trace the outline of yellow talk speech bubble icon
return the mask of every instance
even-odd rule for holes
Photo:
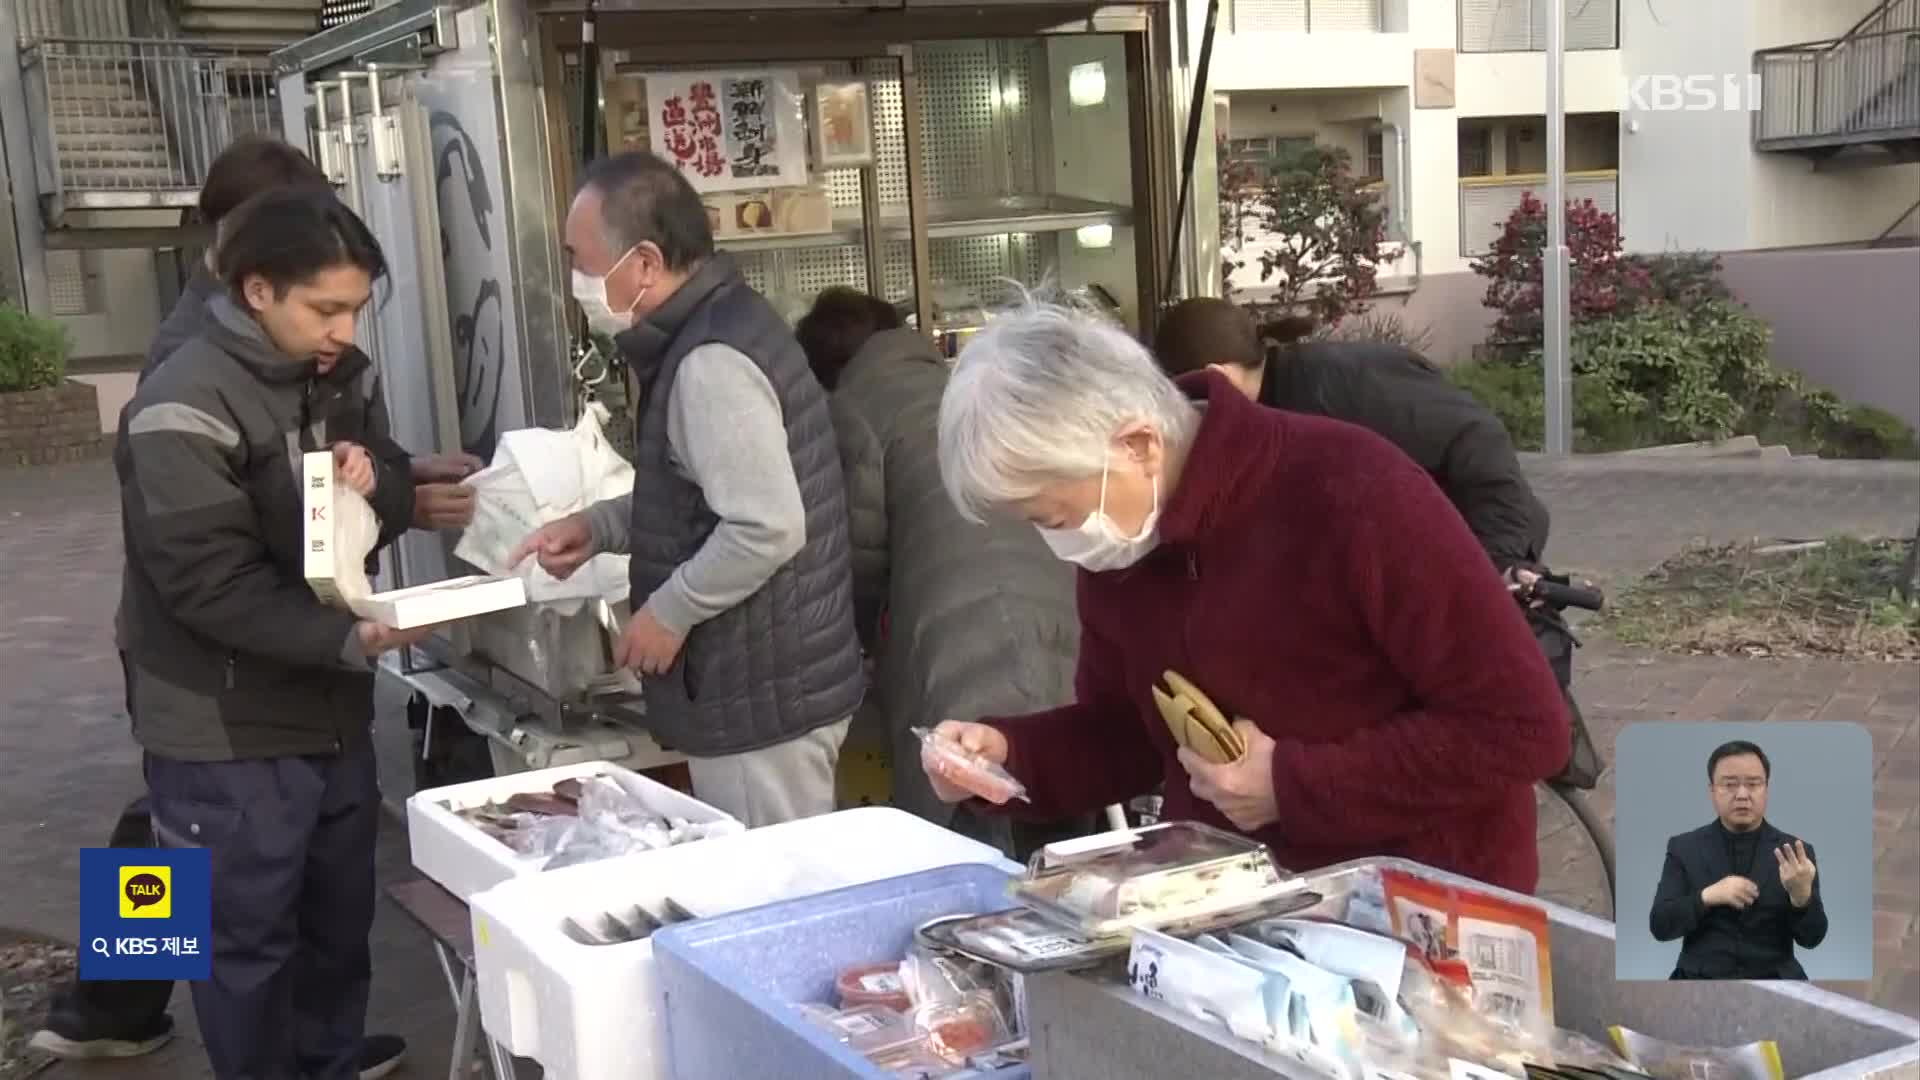
[[[171,866],[122,866],[119,872],[120,893],[118,914],[123,918],[143,918],[166,919],[171,917]]]

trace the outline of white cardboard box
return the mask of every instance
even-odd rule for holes
[[[343,497],[337,489],[334,459],[331,450],[303,454],[303,487],[306,516],[304,526],[304,575],[315,594],[325,604],[350,610],[358,616],[400,630],[437,625],[524,605],[528,601],[523,580],[516,576],[501,577],[473,575],[394,590],[351,597],[339,586],[342,580],[358,581],[364,578],[363,567],[342,565],[341,559],[361,559],[360,555],[340,550],[338,533]]]
[[[470,902],[482,1023],[489,1034],[516,1055],[539,1061],[548,1080],[673,1080],[663,1001],[655,978],[651,940],[588,946],[563,931],[563,920],[636,904],[659,912],[668,896],[697,916],[707,917],[950,865],[981,863],[1016,874],[1022,870],[993,849],[894,808],[869,807],[757,829],[741,834],[663,850],[633,854],[509,881],[474,896]]]
[[[521,855],[460,817],[458,811],[506,799],[515,794],[549,791],[561,780],[599,776],[610,777],[644,802],[648,809],[663,816],[680,817],[697,824],[726,823],[744,832],[744,826],[723,812],[625,768],[608,762],[588,762],[430,789],[415,794],[406,802],[412,863],[418,870],[464,901],[492,886],[519,876],[539,873],[544,860]]]

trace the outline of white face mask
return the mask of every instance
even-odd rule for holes
[[[632,311],[645,296],[648,289],[643,288],[623,312],[612,309],[607,294],[607,277],[617,270],[636,249],[629,249],[608,271],[606,275],[590,275],[576,268],[572,272],[572,295],[583,311],[592,330],[611,337],[632,327]]]
[[[1039,528],[1042,537],[1056,556],[1092,572],[1100,572],[1127,568],[1135,564],[1158,545],[1159,490],[1157,477],[1153,478],[1153,505],[1138,534],[1130,538],[1123,535],[1104,509],[1110,468],[1103,470],[1099,507],[1077,527],[1056,529]]]

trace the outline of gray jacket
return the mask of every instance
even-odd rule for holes
[[[832,397],[833,415],[849,490],[856,603],[863,638],[878,656],[878,691],[894,737],[896,805],[943,823],[951,812],[935,800],[920,768],[899,764],[919,760],[909,728],[994,715],[1020,715],[1070,703],[1079,632],[1073,567],[1055,557],[1032,526],[1007,520],[977,526],[959,515],[941,483],[936,443],[937,417],[949,370],[927,340],[910,329],[876,334],[847,365]],[[887,625],[883,642],[878,631],[883,611]]]
[[[367,738],[372,715],[372,673],[354,638],[354,615],[321,604],[306,583],[299,454],[343,439],[362,444],[374,453],[378,479],[372,502],[386,542],[409,526],[414,490],[408,470],[396,461],[370,359],[350,350],[325,377],[278,352],[253,320],[222,295],[208,304],[209,326],[171,355],[138,389],[123,414],[114,457],[121,490],[125,559],[118,638],[127,663],[135,737],[151,753],[180,760],[209,761],[333,753]]]
[[[206,330],[212,322],[208,307],[214,299],[224,293],[221,284],[204,265],[197,265],[186,283],[174,307],[160,325],[152,342],[138,378],[142,383],[177,349]]]
[[[706,346],[723,345],[753,362],[773,391],[784,430],[763,470],[791,470],[804,516],[803,536],[796,552],[741,602],[692,626],[670,671],[645,685],[647,727],[662,745],[696,757],[731,755],[774,745],[852,716],[864,697],[864,681],[853,615],[845,491],[826,398],[785,321],[745,282],[731,258],[717,254],[695,273],[662,307],[615,339],[638,391],[629,541],[631,594],[636,604],[652,598],[717,540],[721,520],[708,493],[676,461],[670,431],[675,382],[690,356]],[[663,595],[691,596],[683,587]]]

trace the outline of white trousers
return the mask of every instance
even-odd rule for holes
[[[831,813],[836,809],[836,776],[839,757],[851,723],[849,718],[767,748],[721,757],[687,759],[695,797],[729,814],[751,828]]]

